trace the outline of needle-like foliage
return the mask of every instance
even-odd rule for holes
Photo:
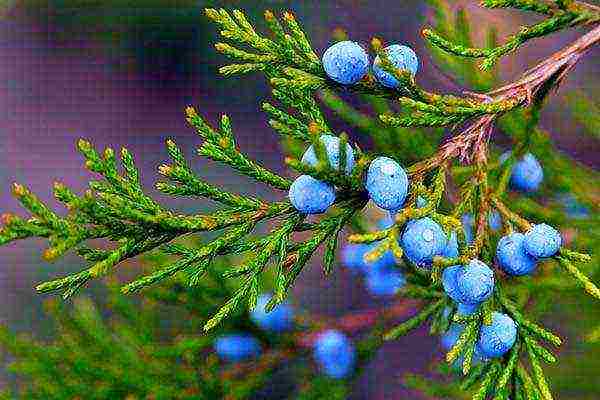
[[[261,34],[240,10],[206,9],[206,14],[218,27],[223,40],[214,47],[233,61],[219,69],[224,76],[263,73],[272,87],[272,100],[262,106],[289,153],[284,162],[292,169],[336,187],[336,202],[323,217],[312,219],[299,212],[286,200],[270,202],[260,198],[229,192],[197,175],[174,140],[166,140],[171,161],[158,169],[163,178],[155,187],[166,195],[205,198],[221,206],[208,214],[180,214],[157,202],[143,190],[132,155],[122,148],[119,161],[110,147],[101,153],[83,139],[77,144],[88,169],[99,176],[81,196],[57,182],[54,195],[68,210],[66,216],[53,212],[23,185],[15,184],[13,193],[32,216],[26,219],[5,214],[0,244],[32,237],[47,238],[49,245],[43,256],[50,261],[73,249],[88,263],[80,272],[38,285],[39,292],[59,292],[67,299],[93,279],[110,276],[123,261],[148,253],[168,255],[170,260],[146,272],[120,288],[125,295],[156,286],[186,285],[213,306],[203,310],[203,330],[220,329],[256,307],[258,296],[267,289],[274,293],[265,309],[271,310],[284,300],[311,258],[319,253],[324,274],[334,273],[339,236],[344,229],[350,229],[349,242],[374,244],[364,258],[372,263],[391,251],[408,282],[396,297],[419,306],[414,316],[392,327],[383,327],[386,317],[374,320],[372,330],[358,346],[358,367],[354,379],[384,341],[396,339],[429,322],[433,334],[443,334],[453,322],[465,327],[445,358],[450,365],[461,359],[462,382],[449,385],[431,384],[417,376],[407,376],[407,383],[432,395],[468,395],[473,399],[552,399],[551,384],[541,365],[557,362],[556,350],[564,340],[537,320],[541,310],[552,302],[551,290],[573,290],[578,286],[598,302],[597,272],[586,250],[598,246],[597,172],[578,165],[555,149],[548,133],[538,125],[545,101],[600,38],[600,9],[578,1],[520,0],[485,0],[484,7],[516,9],[541,14],[544,19],[499,43],[494,29],[489,29],[487,48],[474,47],[466,11],[453,12],[449,1],[429,0],[435,12],[431,27],[422,32],[439,67],[455,76],[458,83],[471,89],[458,94],[436,93],[423,89],[411,73],[394,67],[378,37],[371,41],[372,52],[380,58],[382,68],[401,83],[396,90],[382,86],[371,73],[354,85],[344,86],[329,79],[315,50],[295,17],[287,11],[280,18],[268,10],[264,16],[269,33]],[[502,219],[501,233],[529,230],[534,222],[546,222],[562,228],[574,227],[582,234],[543,263],[543,272],[528,278],[509,278],[498,271],[494,293],[471,315],[462,317],[442,288],[441,277],[445,268],[477,259],[493,266],[498,235],[487,224],[489,213],[498,212]],[[372,231],[365,228],[362,212],[368,201],[363,175],[376,153],[392,157],[406,164],[410,182],[408,199],[389,227]],[[232,123],[225,114],[215,128],[190,107],[186,110],[187,120],[199,137],[198,155],[223,164],[283,195],[292,182],[248,158],[237,146]],[[409,221],[427,216],[443,227],[445,234],[457,233],[459,256],[434,258],[431,271],[415,266],[407,258],[400,238]],[[573,27],[588,27],[588,32],[524,73],[517,81],[499,86],[495,62],[527,42]],[[513,318],[518,328],[516,343],[505,356],[477,364],[474,357],[480,330],[492,321],[492,312],[501,312]],[[547,181],[537,194],[525,196],[509,191],[510,174],[517,159],[531,150],[542,162]],[[298,393],[301,399],[344,398],[350,393],[348,383],[313,377]],[[364,152],[343,133],[333,131],[321,107],[327,107],[361,133],[372,136],[377,152]],[[589,218],[577,220],[556,209],[549,198],[566,191],[591,210]],[[29,342],[22,342],[6,333],[4,340],[15,354],[42,364],[43,351]],[[594,120],[583,117],[596,109],[591,101],[579,96],[567,98],[575,118],[593,132]],[[211,382],[202,368],[213,364],[199,360],[203,382],[194,381],[192,394],[214,389],[224,393],[227,382]],[[513,148],[502,162],[491,138],[497,127],[513,140]],[[330,165],[322,134],[340,137],[339,166]],[[341,98],[340,92],[356,94],[369,104],[375,115],[358,110]],[[300,151],[312,144],[318,162],[309,166],[300,160]],[[466,212],[474,215],[473,240],[468,241],[461,218]],[[207,280],[216,278],[222,291],[209,296],[201,292]],[[345,175],[347,142],[353,150],[356,161],[351,173]],[[88,304],[76,311],[102,326]],[[170,376],[163,388],[178,393],[178,378]],[[452,128],[455,134],[440,145],[443,127]],[[158,398],[187,398],[182,395],[157,395],[161,387],[151,391]],[[186,239],[200,235],[201,239],[191,245]],[[268,224],[267,233],[258,233],[262,224]],[[312,376],[305,367],[297,376]],[[103,239],[109,245],[99,245],[91,239]],[[417,207],[417,198],[425,199],[426,205]],[[56,352],[65,351],[65,343],[59,343]],[[481,69],[472,60],[482,58]],[[289,343],[278,350],[291,351]],[[161,381],[163,371],[153,371]],[[205,346],[210,335],[198,342]],[[590,332],[591,342],[599,335]]]

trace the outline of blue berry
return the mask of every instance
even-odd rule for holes
[[[341,41],[329,47],[322,56],[322,61],[325,71],[329,78],[341,84],[347,85],[356,83],[366,75],[369,65],[369,57],[366,51],[357,43],[350,41]]]
[[[569,218],[576,219],[584,219],[588,218],[590,213],[588,207],[580,203],[572,194],[568,193],[564,193],[558,196],[557,195],[557,200],[563,205],[566,213]]]
[[[531,153],[526,153],[522,159],[516,162],[513,166],[510,181],[511,186],[515,189],[527,192],[532,192],[538,189],[543,180],[543,170],[539,162]]]
[[[374,261],[366,263],[365,273],[378,272],[385,272],[389,271],[391,267],[393,267],[397,264],[392,252],[388,249],[381,257]],[[369,251],[371,251],[378,247],[380,244],[379,242],[375,242],[369,245]]]
[[[465,329],[464,325],[456,323],[452,323],[449,328],[441,337],[441,346],[445,351],[449,351],[456,343],[458,339],[464,330]]]
[[[364,259],[364,255],[372,248],[369,244],[346,244],[342,249],[341,254],[342,264],[354,273],[360,272],[364,272],[368,266]]]
[[[320,138],[325,148],[330,167],[336,170],[339,170],[339,162],[340,140],[338,137],[331,135],[322,135]],[[315,167],[318,162],[314,147],[315,146],[311,144],[304,154],[301,160],[303,163]],[[349,176],[354,166],[354,161],[355,163],[353,148],[346,142],[346,158],[345,173]]]
[[[462,324],[452,323],[447,331],[442,335],[441,340],[441,346],[443,350],[447,352],[451,350],[466,327]],[[476,343],[472,359],[472,364],[473,366],[485,361],[480,348]],[[460,356],[452,365],[453,369],[459,370],[463,368],[462,367],[464,356]]]
[[[353,372],[355,361],[355,348],[351,341],[341,332],[334,330],[327,330],[318,336],[314,344],[314,358],[320,369],[324,374],[332,378],[339,379],[346,377]]]
[[[384,49],[389,60],[396,68],[407,70],[414,76],[417,72],[419,67],[419,62],[416,53],[409,47],[397,44],[389,46]],[[381,65],[381,60],[378,55],[373,62],[373,72],[378,81],[384,86],[390,88],[397,88],[401,83],[392,75],[384,70]]]
[[[400,209],[404,203],[408,190],[408,177],[404,169],[395,161],[386,157],[379,157],[372,161],[368,169],[366,181],[366,188],[372,201],[382,209],[394,211]]]
[[[387,271],[375,271],[368,273],[365,280],[367,289],[370,294],[375,297],[389,297],[394,295],[406,284],[406,280],[403,274],[397,270],[389,270]]]
[[[463,267],[460,265],[448,266],[450,267],[445,268],[442,274],[442,285],[446,294],[456,302],[460,302],[462,299],[461,295],[457,287],[457,278],[458,274]]]
[[[324,182],[319,181],[308,175],[301,175],[293,182],[289,190],[289,198],[293,206],[300,212],[306,214],[319,214],[325,212],[335,201],[335,191],[334,187]]]
[[[528,254],[525,250],[524,241],[525,243],[525,236],[521,233],[513,233],[503,237],[499,240],[496,251],[496,255],[499,265],[503,271],[510,275],[517,276],[527,275],[533,272],[536,266],[536,259]]]
[[[260,354],[261,348],[259,341],[255,338],[249,335],[241,334],[229,334],[217,338],[214,343],[214,349],[218,356],[225,361],[232,362],[237,362],[256,357]]]
[[[381,243],[376,242],[371,244],[346,244],[342,250],[341,256],[343,265],[355,273],[357,272],[366,273],[381,271],[387,271],[391,267],[396,266],[396,261],[391,251],[387,251],[377,260],[370,262],[365,261],[364,256],[369,252],[373,250]]]
[[[527,253],[536,258],[544,258],[553,256],[558,252],[562,243],[560,232],[546,224],[537,224],[532,227],[525,235],[524,247]]]
[[[465,267],[458,271],[456,276],[457,290],[459,292],[460,302],[468,304],[477,304],[482,302],[492,295],[494,287],[494,275],[492,270],[484,263],[478,260],[474,259]]]
[[[462,316],[469,316],[475,313],[479,307],[480,303],[472,304],[462,303],[458,302],[457,305],[457,313]]]
[[[447,240],[446,235],[440,225],[429,218],[425,217],[417,220],[411,220],[406,226],[401,238],[401,245],[407,258],[418,266],[425,267],[431,266],[434,257],[442,254],[447,244]]]
[[[257,300],[256,306],[250,315],[251,320],[255,323],[262,329],[266,331],[279,332],[288,331],[293,327],[294,319],[294,312],[292,307],[289,303],[285,302],[279,304],[270,312],[265,312],[265,307],[268,303],[271,297],[271,294],[261,294]]]
[[[459,256],[458,245],[457,236],[455,232],[451,232],[449,237],[447,241],[447,244],[443,251],[441,255],[444,257],[449,258],[455,258]]]
[[[491,325],[482,324],[478,343],[484,356],[491,358],[499,357],[503,355],[511,349],[515,342],[517,334],[517,328],[515,323],[508,315],[496,312],[493,312]]]

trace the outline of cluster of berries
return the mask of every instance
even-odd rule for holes
[[[444,270],[442,277],[442,282],[445,292],[456,304],[456,312],[461,316],[468,316],[476,312],[480,305],[494,293],[494,273],[486,264],[479,260],[473,259],[466,265],[458,265],[449,267]],[[510,350],[515,343],[517,332],[516,323],[507,315],[493,311],[491,325],[482,324],[472,360],[474,363],[481,362],[488,358],[500,357]],[[442,337],[442,347],[447,351],[451,349],[464,329],[464,324],[453,323],[448,330]],[[458,360],[459,366],[463,360]]]
[[[326,50],[322,58],[323,67],[329,78],[341,84],[346,85],[354,84],[364,78],[368,71],[370,62],[368,53],[358,43],[350,41],[342,41],[333,45]],[[419,64],[418,57],[410,47],[396,44],[386,47],[384,50],[389,60],[393,66],[400,69],[409,71],[414,75],[418,72]],[[396,78],[384,70],[381,65],[381,60],[378,55],[374,61],[372,67],[373,74],[382,85],[389,88],[396,88],[401,84]]]
[[[559,232],[552,227],[546,224],[537,224],[524,234],[519,232],[515,232],[502,237],[498,243],[496,251],[496,255],[498,263],[505,273],[510,275],[519,276],[530,274],[535,270],[537,260],[553,256],[558,252],[562,243],[562,239]]]
[[[371,198],[377,205],[386,210],[395,210],[401,207],[405,199],[408,186],[408,178],[403,168],[392,159],[385,157],[379,157],[372,162],[367,173],[366,182],[367,189]],[[333,45],[326,50],[322,58],[323,66],[328,77],[341,84],[348,85],[356,83],[367,74],[369,67],[369,54],[358,44],[351,41],[342,41]],[[335,201],[336,196],[335,189],[332,185],[319,181],[308,175],[302,175],[295,180],[290,189],[289,196],[292,205],[299,211],[306,214],[317,214],[325,212]],[[413,75],[417,72],[419,64],[417,56],[413,50],[406,46],[398,45],[391,45],[384,49],[390,61],[395,67],[410,71]],[[330,167],[339,171],[340,140],[336,137],[331,135],[324,135],[319,139],[323,142],[326,152]],[[394,88],[399,86],[400,82],[381,67],[381,60],[378,55],[373,62],[373,73],[379,82],[386,87]],[[314,146],[310,146],[302,157],[302,162],[310,166],[316,166],[318,162]],[[353,150],[350,145],[346,145],[345,173],[349,176],[355,163]]]
[[[340,379],[348,376],[354,371],[355,355],[355,349],[351,340],[341,332],[334,330],[327,330],[318,334],[313,345],[313,357],[320,371],[331,378]],[[271,295],[266,293],[259,296],[256,306],[250,314],[250,320],[263,331],[278,334],[292,331],[294,327],[294,309],[291,304],[285,302],[276,306],[270,312],[266,312],[265,308],[270,301]],[[213,344],[215,352],[223,361],[235,363],[254,358],[261,354],[262,348],[260,341],[254,336],[243,333],[233,333],[219,336]]]

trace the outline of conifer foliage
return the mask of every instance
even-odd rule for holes
[[[540,14],[544,19],[498,43],[491,29],[488,46],[479,49],[472,44],[467,15],[461,9],[453,20],[448,1],[429,0],[436,11],[432,27],[422,30],[435,61],[473,91],[457,94],[433,93],[418,85],[418,56],[408,46],[386,45],[375,37],[367,50],[346,39],[324,52],[316,52],[293,14],[264,12],[268,34],[260,33],[240,10],[206,9],[206,14],[218,27],[223,40],[214,47],[233,61],[219,70],[225,76],[263,73],[272,87],[273,102],[262,106],[289,153],[284,162],[301,176],[293,182],[247,157],[236,145],[234,125],[226,115],[213,127],[191,106],[186,111],[187,120],[199,137],[198,155],[226,165],[245,176],[289,196],[289,200],[271,202],[255,197],[229,192],[197,175],[182,151],[171,138],[165,143],[171,162],[157,168],[163,179],[155,187],[166,195],[210,199],[222,206],[208,214],[180,214],[157,202],[143,190],[133,156],[124,148],[118,157],[110,147],[101,152],[84,139],[77,143],[87,169],[99,176],[81,196],[57,182],[53,194],[69,210],[65,216],[51,210],[23,185],[14,184],[13,194],[32,215],[28,218],[4,214],[0,244],[38,236],[49,241],[43,258],[50,261],[75,250],[87,265],[80,272],[40,284],[36,289],[72,297],[94,279],[110,276],[124,260],[150,253],[169,258],[120,288],[125,295],[143,290],[179,302],[176,291],[183,291],[194,305],[187,308],[211,317],[201,322],[206,333],[157,350],[149,343],[134,343],[140,351],[129,352],[128,340],[149,335],[128,328],[120,339],[111,337],[84,302],[77,307],[86,320],[58,320],[90,335],[81,337],[107,347],[122,346],[123,363],[134,364],[138,357],[174,360],[209,347],[217,333],[251,329],[261,342],[230,336],[215,352],[238,358],[238,343],[253,343],[252,354],[260,357],[263,368],[246,375],[246,387],[215,378],[216,358],[192,358],[199,380],[191,376],[187,363],[174,370],[131,371],[126,392],[137,398],[197,398],[198,394],[244,398],[252,393],[274,364],[306,351],[306,337],[323,327],[310,318],[277,339],[252,325],[247,313],[259,305],[263,313],[285,306],[290,289],[312,257],[319,257],[325,274],[333,274],[342,231],[350,231],[348,242],[365,245],[357,262],[371,268],[387,256],[403,283],[393,288],[395,301],[418,305],[418,313],[393,327],[386,323],[390,318],[375,318],[369,332],[356,346],[338,331],[316,340],[315,353],[324,373],[299,389],[298,398],[345,398],[351,382],[385,340],[394,340],[429,322],[432,334],[444,335],[447,364],[461,371],[460,386],[428,385],[421,377],[408,377],[406,383],[435,395],[452,392],[475,399],[553,399],[542,364],[557,362],[554,352],[564,340],[540,323],[528,305],[539,292],[540,311],[548,301],[545,292],[579,286],[600,302],[592,255],[577,251],[598,242],[597,193],[590,189],[599,175],[558,154],[538,122],[545,102],[589,49],[600,40],[600,8],[578,1],[524,0],[483,0],[484,7],[514,9]],[[573,27],[587,27],[585,33],[508,84],[498,86],[496,62],[525,43]],[[63,342],[46,355],[43,349],[4,332],[2,340],[11,351],[39,366],[69,350]],[[360,132],[372,136],[377,153],[366,153],[344,133],[332,131],[321,107],[326,106]],[[572,218],[543,199],[569,191],[591,214]],[[365,219],[368,200],[392,215],[390,223],[370,231]],[[355,93],[376,111],[376,118],[352,108],[338,94]],[[513,149],[501,156],[491,134],[498,127],[513,140]],[[66,385],[65,394],[44,393],[39,383],[28,398],[69,398],[83,389]],[[574,117],[594,107],[580,97],[571,101]],[[566,227],[575,227],[582,233],[574,240],[564,240]],[[137,388],[141,378],[160,381],[160,387]],[[450,128],[454,134],[440,145],[441,128]],[[105,239],[111,246],[93,247],[91,239]],[[81,362],[104,362],[99,353]],[[265,222],[272,226],[268,233],[256,233]],[[187,239],[209,231],[195,244]],[[57,368],[47,379],[61,376],[63,369]],[[15,367],[33,376],[39,370]],[[396,315],[392,307],[381,316]],[[335,364],[336,358],[347,360],[343,366]],[[313,376],[314,370],[296,376]]]

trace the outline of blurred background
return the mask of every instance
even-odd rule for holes
[[[441,91],[458,91],[462,89],[432,64],[419,33],[429,14],[424,0],[237,1],[165,0],[0,0],[0,203],[2,212],[22,212],[9,193],[12,181],[26,183],[32,191],[53,205],[50,187],[58,179],[81,191],[87,180],[74,142],[84,136],[98,146],[127,147],[134,153],[149,191],[156,178],[156,167],[167,158],[163,140],[172,136],[190,154],[199,141],[184,119],[184,108],[192,104],[213,123],[225,111],[231,118],[241,149],[270,168],[285,174],[281,150],[275,133],[268,127],[266,115],[259,111],[261,103],[270,96],[264,79],[222,79],[216,70],[225,60],[212,49],[218,34],[203,15],[203,7],[243,8],[253,21],[260,21],[264,9],[293,10],[320,54],[329,45],[334,28],[343,28],[352,39],[366,44],[375,34],[389,42],[407,43],[419,52],[423,67],[418,79],[423,86]],[[29,241],[0,248],[0,322],[17,331],[30,331],[42,337],[49,331],[42,309],[43,298],[32,290],[36,283],[80,268],[80,260],[69,256],[50,266],[41,259],[42,242]],[[596,170],[600,165],[600,142],[583,134],[580,125],[565,112],[564,99],[574,93],[595,97],[600,83],[599,50],[595,49],[577,68],[544,111],[541,125],[550,129],[559,148]],[[354,399],[392,399],[408,393],[399,383],[405,372],[425,372],[438,348],[424,330],[385,346],[359,382]],[[297,303],[309,310],[331,316],[356,309],[380,306],[367,298],[364,288],[343,271],[324,281],[319,268],[305,271],[294,291]],[[508,80],[581,33],[571,31],[527,44],[517,55],[508,57],[501,62],[502,79]],[[465,6],[483,28],[496,25],[502,37],[535,20],[535,16],[513,12],[481,9],[475,1],[456,1],[456,6]],[[197,157],[195,166],[208,181],[269,199],[282,198],[286,193],[275,193]],[[364,148],[370,145],[332,116],[333,127],[346,131]],[[188,212],[200,210],[204,205],[183,201],[172,205]],[[597,379],[595,371],[581,371],[584,379]],[[1,372],[0,385],[8,384],[12,378]],[[550,326],[558,326],[559,321],[549,321]]]

